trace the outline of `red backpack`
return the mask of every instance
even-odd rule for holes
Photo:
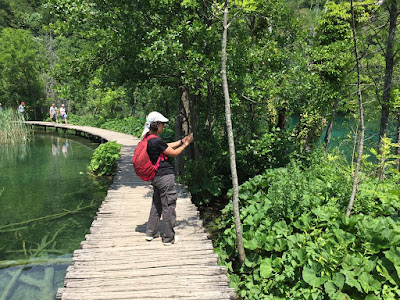
[[[134,166],[135,171],[138,177],[145,181],[149,181],[149,180],[153,179],[159,167],[160,161],[164,161],[166,159],[166,155],[163,153],[161,153],[155,165],[153,165],[148,154],[147,149],[148,140],[153,138],[157,138],[157,136],[151,134],[146,136],[140,141],[135,150],[132,158],[132,162]]]

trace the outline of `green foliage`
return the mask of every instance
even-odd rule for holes
[[[102,87],[102,81],[96,76],[89,84],[87,91],[87,97],[86,102],[85,109],[93,110],[104,119],[115,118],[119,116],[123,116],[130,113],[130,110],[127,105],[126,89],[122,86],[116,87]]]
[[[183,176],[184,181],[187,185],[190,192],[196,197],[193,197],[194,202],[199,205],[208,205],[217,197],[226,192],[226,187],[230,185],[230,177],[229,158],[227,150],[224,146],[226,142],[224,138],[220,136],[219,139],[206,130],[199,132],[196,138],[197,145],[202,152],[207,154],[201,160],[192,160],[185,163],[185,172]]]
[[[24,143],[26,142],[30,135],[32,133],[30,129],[23,121],[20,114],[16,111],[11,109],[2,109],[0,112],[0,146],[5,147],[8,145],[12,145]]]
[[[2,0],[0,0],[0,30],[4,28],[5,27],[10,27],[10,26],[12,23],[12,18],[13,16],[10,4],[9,5],[8,1]]]
[[[371,177],[366,177],[360,182],[359,189],[359,194],[355,202],[354,209],[355,213],[364,213],[373,216],[389,216],[395,214],[400,210],[400,193],[396,184],[400,180],[400,176],[396,174],[388,178],[382,179],[376,178],[375,176]]]
[[[265,133],[258,138],[256,137],[246,144],[245,149],[239,150],[237,154],[238,166],[238,173],[242,181],[245,181],[249,178],[262,173],[267,169],[281,167],[285,166],[289,161],[289,157],[296,149],[296,141],[289,130],[282,131],[278,128],[274,128],[269,132]]]
[[[120,153],[121,145],[116,143],[117,142],[113,141],[102,144],[96,148],[93,154],[88,170],[97,176],[110,176],[115,175],[117,166],[117,161],[120,157]]]
[[[79,115],[71,113],[69,113],[68,116],[68,123],[76,125],[85,126],[100,127],[102,124],[99,119],[98,117],[91,115]]]
[[[40,67],[38,50],[39,46],[30,32],[22,29],[16,29],[6,28],[1,31],[0,38],[0,101],[4,107],[17,107],[20,102],[25,101],[28,112],[30,107],[34,107],[37,102],[44,99],[43,90],[44,90],[40,72]]]
[[[393,154],[393,148],[397,148],[400,147],[400,145],[391,142],[391,139],[385,136],[381,138],[381,145],[379,153],[375,149],[371,148],[370,151],[376,158],[378,162],[376,166],[376,172],[379,174],[377,175],[381,178],[385,178],[385,173],[393,172],[393,168],[396,164],[396,160],[400,158],[398,155]]]
[[[311,156],[306,163],[291,162],[286,168],[273,169],[255,177],[241,185],[239,192],[244,243],[247,258],[243,266],[236,264],[235,235],[232,207],[228,205],[224,210],[221,225],[222,233],[217,241],[216,246],[221,262],[226,264],[229,270],[232,285],[238,289],[238,294],[245,299],[383,299],[394,299],[400,296],[399,279],[400,224],[399,211],[400,190],[396,178],[388,179],[376,189],[379,201],[371,203],[373,187],[361,185],[359,196],[355,203],[369,203],[369,207],[357,206],[357,213],[349,218],[345,218],[345,208],[349,197],[352,179],[348,167],[337,157],[330,155],[325,157],[321,153]]]
[[[81,116],[74,114],[68,114],[68,122],[75,125],[96,127],[133,135],[139,138],[142,132],[145,120],[141,118],[130,117],[110,119],[106,120],[92,115],[85,115]]]
[[[100,128],[107,129],[119,132],[133,135],[137,137],[140,137],[141,133],[142,133],[143,129],[144,120],[132,117],[125,117],[127,118],[109,120],[102,124]]]

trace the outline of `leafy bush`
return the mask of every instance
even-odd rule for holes
[[[119,132],[133,135],[139,138],[143,130],[143,125],[145,121],[137,118],[131,117],[126,117],[122,119],[114,119],[106,121],[105,123],[100,126],[100,128],[107,129]]]
[[[190,160],[185,163],[185,172],[183,178],[184,182],[187,186],[193,197],[193,201],[198,205],[209,205],[218,196],[227,192],[228,191],[224,187],[231,185],[230,180],[229,156],[227,150],[227,143],[222,135],[214,135],[209,130],[203,129],[196,134],[196,145],[199,151],[203,156],[195,160]]]
[[[258,138],[253,139],[248,142],[246,140],[244,149],[238,151],[238,173],[242,179],[246,180],[249,178],[262,173],[265,169],[281,167],[286,165],[289,161],[290,154],[296,150],[296,142],[289,131],[280,131],[279,128],[274,128],[270,131],[265,133]]]
[[[116,143],[117,142],[113,141],[102,144],[96,148],[93,154],[89,167],[88,166],[89,171],[98,176],[110,176],[115,175],[117,165],[117,161],[120,157],[120,151],[121,145]]]
[[[228,267],[232,285],[236,287],[240,296],[247,299],[398,299],[400,295],[400,224],[399,211],[400,189],[396,179],[387,179],[382,182],[364,182],[360,187],[359,197],[355,203],[370,203],[369,206],[359,204],[356,213],[349,218],[345,218],[345,209],[351,190],[351,177],[347,166],[337,157],[318,155],[311,158],[307,165],[293,162],[286,168],[269,170],[241,185],[240,189],[241,219],[243,223],[243,236],[247,259],[241,267],[237,262],[232,206],[228,205],[224,210],[220,228],[223,232],[215,245],[221,261]],[[372,193],[372,186],[378,187],[377,193]],[[375,202],[369,202],[374,197]]]
[[[99,127],[99,128],[111,130],[119,132],[133,135],[138,137],[142,134],[143,126],[145,121],[139,118],[136,118],[132,116],[123,118],[105,120],[104,118],[100,117],[96,117],[92,115],[80,116],[72,114],[69,114],[68,118],[68,122],[75,125],[86,126]]]
[[[68,123],[74,125],[85,126],[100,127],[101,123],[99,119],[92,115],[88,115],[82,116],[69,113],[68,116]],[[50,119],[47,120],[50,121]]]

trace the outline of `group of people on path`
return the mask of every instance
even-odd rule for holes
[[[60,123],[63,123],[63,119],[65,124],[68,124],[67,119],[67,115],[64,104],[62,104],[60,109],[58,109],[55,105],[55,103],[52,103],[51,107],[50,105],[49,113],[52,124],[53,123],[55,122],[57,125],[60,118]]]
[[[61,123],[64,121],[65,124],[68,124],[67,119],[67,115],[66,110],[64,104],[62,104],[60,109],[58,109],[55,105],[53,102],[49,110],[50,118],[53,124],[55,121],[58,125],[58,122],[59,118]],[[24,119],[25,107],[25,103],[21,102],[17,110],[23,119]],[[0,102],[0,111],[2,111],[2,105]]]

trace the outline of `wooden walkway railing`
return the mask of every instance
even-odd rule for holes
[[[179,236],[179,243],[164,247],[159,237],[148,243],[145,239],[146,224],[151,205],[152,187],[147,183],[142,181],[135,175],[131,160],[133,152],[139,140],[132,136],[96,128],[70,125],[56,125],[46,122],[27,122],[35,125],[50,126],[82,132],[122,144],[121,157],[118,163],[118,172],[105,200],[101,206],[86,238],[81,244],[81,249],[74,251],[72,265],[68,267],[63,287],[58,290],[57,299],[81,300],[150,299],[237,299],[234,290],[228,287],[229,283],[225,268],[217,265],[217,256],[199,218],[197,208],[192,204],[189,194],[181,187],[177,203],[177,224],[176,231]]]

